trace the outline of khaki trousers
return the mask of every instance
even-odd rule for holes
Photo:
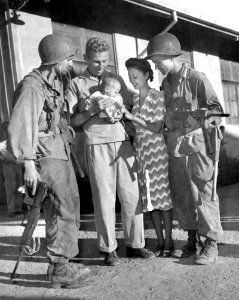
[[[139,198],[139,194],[138,185],[135,162],[132,146],[129,141],[124,141],[105,144],[91,145],[86,147],[86,153],[88,173],[92,192],[95,215],[96,229],[98,238],[99,250],[103,252],[113,252],[117,247],[117,243],[115,235],[115,213],[116,191],[121,205],[121,212],[124,237],[126,246],[133,248],[141,248],[145,246],[142,206],[142,202]]]
[[[177,214],[180,226],[185,230],[198,230],[200,235],[207,237],[214,240],[217,240],[221,238],[223,233],[220,220],[219,201],[218,196],[216,201],[212,201],[213,173],[214,169],[213,162],[204,151],[201,151],[185,157],[175,157],[171,155],[169,157],[169,177],[173,206]]]
[[[52,262],[58,262],[68,258],[72,258],[78,254],[78,233],[80,225],[80,202],[78,188],[75,175],[71,161],[68,161],[56,159],[43,159],[39,161],[40,167],[39,171],[42,181],[47,183],[49,188],[49,195],[44,202],[43,207],[46,223],[46,237],[48,254],[47,255]]]

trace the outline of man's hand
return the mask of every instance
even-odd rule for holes
[[[86,107],[86,111],[92,116],[99,113],[105,109],[108,106],[112,104],[112,100],[109,98],[105,98],[100,97],[93,99],[93,101],[87,100],[88,101],[88,105]]]
[[[167,129],[171,131],[175,130],[176,129],[174,125],[173,119],[173,115],[174,115],[172,110],[169,107],[166,111],[164,118],[164,122],[166,126]]]
[[[190,132],[197,129],[201,127],[201,122],[190,115],[189,115],[185,123],[184,122],[185,126],[185,130],[186,132]]]
[[[94,102],[95,102],[95,104],[98,109],[99,110],[101,111],[105,109],[107,106],[112,105],[112,99],[110,98],[104,98],[98,97],[100,98],[96,98]]]
[[[33,195],[35,195],[36,190],[38,181],[41,181],[40,176],[36,169],[35,164],[36,163],[32,160],[25,160],[24,163],[25,168],[24,177],[24,181],[27,188],[31,189],[32,196]]]

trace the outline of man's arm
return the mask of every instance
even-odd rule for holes
[[[43,102],[41,96],[37,90],[33,88],[29,87],[20,86],[17,90],[17,102],[13,111],[9,126],[9,141],[11,149],[16,159],[24,162],[25,169],[24,174],[24,179],[26,186],[32,189],[32,194],[35,194],[38,179],[40,181],[40,176],[36,169],[35,165],[36,153],[38,142],[38,136],[39,128],[38,124],[39,120],[43,107]]]
[[[74,128],[76,128],[82,125],[88,121],[91,117],[95,115],[95,112],[90,109],[88,110],[86,112],[86,110],[82,112],[77,112],[71,116],[71,126]]]
[[[202,99],[202,103],[199,103],[199,108],[205,108],[209,111],[207,112],[216,113],[223,113],[223,109],[215,92],[210,82],[207,77],[203,74],[201,74],[200,80],[198,86],[198,95],[199,99]],[[211,117],[207,119],[208,124],[213,123],[216,125],[220,125],[221,121],[221,117]]]
[[[38,143],[38,138],[39,126],[38,122],[42,111],[44,102],[39,92],[35,89],[30,87],[26,87],[22,86],[21,89],[17,89],[18,95],[18,99],[13,111],[8,129],[9,137],[13,153],[17,160],[19,158],[30,160],[36,160],[36,151]]]
[[[98,98],[100,99],[95,99],[90,105],[86,106],[85,105],[85,110],[81,111],[80,112],[78,108],[76,111],[72,116],[71,119],[71,124],[73,128],[76,128],[82,125],[87,122],[90,118],[97,114],[101,111],[103,110],[109,105],[110,101],[108,98]]]

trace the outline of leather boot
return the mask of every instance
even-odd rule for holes
[[[195,230],[189,230],[188,233],[188,239],[187,243],[183,246],[182,251],[181,258],[187,258],[191,256],[192,255],[196,254],[197,250],[197,246],[196,248],[197,242],[197,231]]]
[[[196,254],[197,250],[197,231],[195,230],[188,230],[188,240],[187,242],[180,251],[176,249],[173,253],[172,256],[178,258],[187,258],[191,256],[192,255]]]
[[[51,284],[53,288],[62,288],[60,287],[69,288],[77,288],[81,286],[86,278],[90,271],[90,269],[88,268],[83,268],[73,263],[53,263],[53,271],[51,275]]]
[[[218,257],[218,253],[217,242],[209,239],[206,239],[204,243],[204,246],[200,254],[195,257],[194,262],[195,264],[200,265],[206,265],[208,264],[216,261]]]

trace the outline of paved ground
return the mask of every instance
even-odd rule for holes
[[[13,284],[10,279],[18,254],[18,247],[23,228],[19,225],[22,217],[8,218],[4,206],[0,207],[0,299],[79,299],[92,300],[96,299],[109,300],[123,299],[132,300],[140,299],[201,300],[205,299],[212,300],[239,300],[238,282],[239,248],[239,201],[238,197],[239,189],[239,184],[219,188],[221,207],[221,218],[225,233],[219,245],[219,258],[216,264],[208,266],[195,266],[192,259],[156,258],[149,261],[139,260],[132,260],[125,258],[125,253],[120,216],[117,216],[117,235],[120,247],[119,255],[122,261],[121,265],[117,267],[105,267],[102,258],[96,249],[96,237],[93,214],[82,215],[82,225],[79,234],[79,243],[81,258],[80,264],[87,265],[92,269],[93,275],[77,290],[51,289],[46,274],[47,262],[44,256],[45,248],[44,232],[45,226],[42,217],[36,233],[41,237],[41,247],[39,252],[32,257],[23,256],[18,268],[18,275]],[[156,246],[156,237],[149,218],[146,214],[145,219],[145,231],[147,246],[153,250]],[[186,234],[179,229],[175,220],[173,232],[176,248],[181,248],[186,238]]]

